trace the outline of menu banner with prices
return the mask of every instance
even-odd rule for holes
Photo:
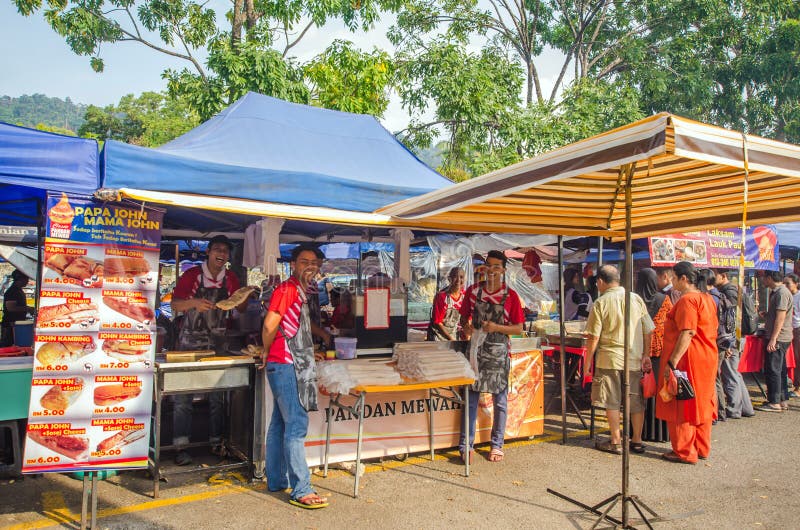
[[[733,229],[719,229],[681,234],[674,234],[648,238],[652,266],[671,266],[684,260],[702,268],[738,269],[742,244],[741,229]],[[764,270],[779,270],[780,255],[778,233],[775,225],[759,225],[748,228],[745,234],[745,268]]]
[[[158,263],[163,212],[148,208],[99,202],[91,198],[49,195],[44,256],[44,269],[34,341],[34,362],[23,472],[28,473],[144,468],[147,464],[150,430],[156,333],[155,305],[158,281]]]

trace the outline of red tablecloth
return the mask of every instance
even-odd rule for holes
[[[739,373],[744,373],[761,372],[763,368],[765,344],[765,340],[761,337],[751,335],[745,337],[745,344],[743,349],[738,367]],[[790,378],[793,378],[794,370],[796,366],[793,349],[791,343],[786,354],[786,360]]]
[[[587,352],[586,348],[580,347],[582,348],[566,346],[564,348],[565,353],[580,357],[576,371],[583,372],[583,362]],[[556,351],[559,351],[560,347],[557,345],[541,348],[546,356],[552,357]],[[592,374],[584,374],[582,384],[585,385],[592,383]]]

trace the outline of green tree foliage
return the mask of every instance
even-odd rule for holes
[[[389,88],[392,81],[393,69],[392,59],[387,52],[376,49],[368,53],[353,48],[352,43],[337,40],[321,54],[304,66],[304,74],[311,84],[311,101],[318,106],[349,112],[382,116],[389,104]]]
[[[379,17],[381,10],[397,8],[398,0],[233,0],[231,10],[219,13],[207,3],[190,0],[13,0],[22,15],[42,12],[53,29],[60,34],[75,53],[89,57],[93,68],[100,73],[104,66],[101,51],[104,45],[128,41],[135,42],[161,53],[187,61],[187,68],[164,71],[171,97],[184,99],[205,120],[250,90],[296,102],[308,103],[314,90],[314,101],[341,109],[362,108],[372,112],[385,107],[386,89],[378,63],[385,62],[379,53],[361,53],[348,46],[334,45],[309,64],[310,79],[306,80],[304,67],[291,57],[290,53],[311,28],[322,26],[331,20],[340,20],[352,31],[369,29]],[[358,89],[346,90],[333,82],[336,78],[346,81],[358,80]],[[366,70],[353,72],[344,69],[361,67]],[[379,91],[368,92],[370,86]]]
[[[40,125],[59,128],[75,132],[82,123],[86,105],[73,103],[68,97],[64,100],[39,94],[16,97],[4,96],[0,97],[0,121],[16,124],[28,127],[36,127]]]
[[[110,105],[103,108],[91,106],[87,109],[84,123],[78,132],[81,136],[99,139],[111,139],[148,147],[159,146],[191,129],[200,123],[198,116],[185,102],[169,98],[162,94],[151,92],[145,92],[139,96],[125,95],[117,105]]]

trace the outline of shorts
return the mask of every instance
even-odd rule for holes
[[[592,384],[591,397],[593,406],[609,410],[621,410],[623,398],[622,393],[622,370],[606,369],[595,367]],[[630,370],[629,374],[630,394],[630,413],[643,413],[644,405],[641,388],[641,382],[642,374],[641,370]]]

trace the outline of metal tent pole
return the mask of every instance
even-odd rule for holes
[[[561,404],[562,428],[562,444],[566,444],[567,440],[566,411],[566,368],[565,347],[564,304],[565,304],[563,280],[563,236],[559,235],[557,240],[558,254],[559,317],[559,327],[560,343],[559,347],[560,351],[560,382]]]

